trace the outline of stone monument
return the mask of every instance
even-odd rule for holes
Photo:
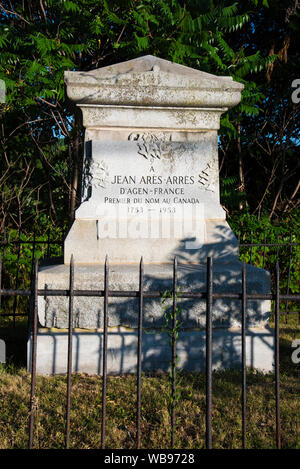
[[[0,339],[0,363],[6,363],[6,345],[4,340],[2,339]]]
[[[87,72],[64,72],[68,96],[82,111],[85,134],[85,151],[82,175],[82,199],[73,224],[66,237],[64,247],[64,263],[41,265],[39,273],[39,288],[68,289],[69,264],[72,253],[75,261],[75,289],[103,289],[103,264],[107,255],[110,267],[109,290],[138,290],[139,263],[142,255],[145,265],[145,281],[147,290],[166,290],[172,288],[172,263],[175,255],[179,263],[178,280],[181,290],[206,291],[206,258],[211,255],[214,261],[214,291],[241,292],[241,264],[238,260],[238,241],[226,221],[219,197],[218,143],[217,138],[221,114],[240,102],[243,85],[233,81],[231,77],[220,77],[151,56],[145,56],[137,59]],[[60,373],[66,371],[67,353],[68,297],[39,297],[39,321],[37,370],[41,373]],[[101,373],[101,353],[103,318],[103,299],[88,297],[74,297],[73,369],[90,373]],[[128,298],[109,298],[108,373],[134,372],[136,368],[137,321],[137,300]],[[236,366],[241,356],[241,301],[215,300],[213,312],[213,368]],[[205,367],[205,301],[182,300],[180,304],[182,327],[177,346],[180,367],[199,371]],[[267,371],[273,368],[273,336],[268,326],[270,301],[248,301],[247,364]],[[168,339],[161,329],[164,323],[161,301],[146,299],[144,314],[144,326],[148,331],[143,338],[143,370],[167,369],[170,358]],[[247,265],[247,293],[268,293],[270,288],[269,272]]]

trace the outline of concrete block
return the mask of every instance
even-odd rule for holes
[[[6,345],[4,340],[2,339],[0,339],[0,363],[6,363]]]
[[[38,306],[40,326],[48,328],[68,328],[69,297],[40,296]],[[87,297],[74,297],[74,327],[86,329],[97,329],[103,327],[103,298]],[[241,293],[241,274],[242,266],[240,262],[221,263],[216,261],[213,267],[214,291],[220,293],[224,292]],[[137,327],[138,309],[138,298],[109,298],[109,326]],[[111,265],[109,276],[109,290],[130,291],[139,289],[139,265],[121,265]],[[181,291],[206,292],[206,265],[202,263],[197,265],[180,264],[178,268],[178,285]],[[241,323],[241,301],[220,299],[213,302],[213,321],[214,327],[239,327]],[[205,327],[205,320],[206,304],[205,300],[191,300],[178,297],[179,314],[178,320],[183,323],[183,328],[194,328]],[[104,268],[100,265],[79,265],[75,263],[74,278],[74,288],[82,290],[104,290]],[[49,265],[45,264],[40,267],[38,285],[39,289],[69,289],[69,267],[63,264],[57,265]],[[172,264],[155,265],[145,264],[144,269],[145,278],[144,285],[145,291],[151,290],[160,291],[172,290]],[[249,327],[263,327],[267,325],[270,312],[270,301],[256,301],[252,300],[247,302],[247,323]],[[247,293],[268,293],[270,289],[270,277],[268,272],[247,264]],[[144,299],[144,327],[162,327],[165,323],[163,306],[160,299]]]
[[[67,372],[67,352],[68,336],[67,331],[40,329],[37,338],[37,373],[42,375],[63,374]],[[137,369],[137,330],[119,327],[109,329],[108,336],[107,370],[109,374],[135,373]],[[103,331],[85,331],[74,330],[73,335],[73,343],[72,368],[73,372],[82,372],[90,374],[102,374],[102,361]],[[249,328],[246,334],[246,360],[247,366],[266,372],[272,371],[274,364],[274,332],[268,328]],[[213,334],[213,351],[212,362],[214,370],[239,368],[241,364],[241,329],[214,329]],[[185,330],[180,332],[177,343],[178,369],[197,372],[205,371],[205,330]],[[170,368],[171,358],[171,349],[167,332],[154,331],[143,332],[142,355],[142,368],[144,372],[157,371],[167,372]],[[28,370],[31,370],[31,358],[32,336],[28,342]]]

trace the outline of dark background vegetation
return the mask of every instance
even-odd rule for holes
[[[253,232],[258,242],[266,231],[271,234],[278,230],[283,237],[299,231],[299,104],[292,102],[292,81],[300,77],[299,43],[300,17],[300,5],[298,0],[248,0],[243,2],[202,0],[33,0],[20,1],[0,1],[0,77],[6,83],[6,104],[1,104],[0,121],[0,238],[19,234],[32,239],[33,229],[40,236],[62,237],[74,217],[74,211],[80,199],[80,184],[83,148],[83,132],[81,117],[66,97],[63,75],[65,70],[90,70],[149,54],[157,56],[218,75],[231,75],[234,79],[245,84],[241,104],[223,115],[220,133],[220,163],[221,203],[226,210],[229,222],[235,231]]]
[[[62,239],[72,220],[79,201],[83,146],[83,129],[80,115],[66,97],[64,82],[64,70],[90,70],[149,54],[218,75],[230,75],[245,85],[241,103],[222,117],[219,143],[221,202],[226,211],[228,221],[235,232],[242,232],[241,242],[297,242],[299,235],[299,119],[300,103],[292,102],[293,80],[300,80],[300,0],[245,0],[240,2],[203,0],[37,0],[0,1],[0,78],[6,83],[6,102],[0,105],[0,243],[5,239],[33,240],[33,233],[40,239]],[[8,366],[0,370],[0,448],[27,448],[30,377],[24,368],[16,372]],[[299,447],[299,371],[291,362],[291,341],[299,335],[298,315],[294,315],[285,325],[281,319],[281,389],[282,445],[286,448]],[[100,377],[77,376],[72,377],[71,448],[98,448],[100,444]],[[35,444],[37,448],[63,448],[65,427],[65,377],[38,377],[37,384]],[[234,448],[241,446],[240,372],[222,373],[214,376],[213,442],[216,447]],[[247,374],[248,448],[275,447],[275,402],[273,376],[258,374],[254,371]],[[187,376],[178,387],[181,401],[176,410],[176,446],[188,448],[204,447],[205,385],[204,376]],[[108,381],[108,447],[133,447],[135,431],[135,377],[117,378]],[[164,448],[168,443],[170,380],[166,377],[153,377],[143,384],[142,407],[142,435],[144,448]],[[1,284],[15,288],[29,286],[33,252],[30,245],[22,245],[21,256],[17,248],[7,247]],[[279,251],[281,266],[281,292],[299,293],[299,252],[287,246]],[[15,331],[5,332],[7,355],[24,366],[27,336],[21,327],[19,339]],[[270,270],[278,255],[268,247],[242,251],[242,258]],[[10,315],[29,310],[23,298],[2,298],[2,310]],[[59,246],[52,245],[48,255],[60,255]],[[37,255],[44,255],[40,246],[35,246]]]

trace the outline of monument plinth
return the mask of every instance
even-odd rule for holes
[[[151,56],[144,57],[87,72],[65,72],[65,79],[68,96],[82,111],[85,134],[85,150],[82,177],[82,199],[64,245],[64,264],[41,266],[39,274],[39,288],[67,289],[69,280],[68,264],[73,253],[75,264],[75,289],[103,289],[103,264],[107,255],[111,266],[110,290],[138,290],[138,262],[144,256],[146,289],[164,290],[172,288],[172,263],[175,255],[179,262],[179,280],[181,288],[202,291],[206,289],[205,263],[208,255],[214,258],[214,291],[241,292],[241,264],[238,260],[238,242],[226,221],[219,195],[218,143],[217,138],[221,114],[240,102],[243,85],[233,81],[231,77],[219,77]],[[103,314],[102,299],[78,297],[74,299],[74,321],[77,356],[73,361],[75,370],[100,373]],[[135,353],[137,318],[137,299],[114,299],[109,301],[109,372],[133,372],[136,366]],[[39,298],[40,346],[51,351],[40,364],[40,373],[63,372],[67,358],[61,359],[66,342],[68,297]],[[233,366],[236,360],[240,360],[240,344],[241,306],[239,301],[219,300],[214,303],[213,320],[216,339],[215,367]],[[204,367],[200,359],[194,359],[192,351],[201,356],[205,346],[205,305],[203,301],[181,301],[182,332],[179,336],[178,348],[181,368],[198,370]],[[266,327],[271,305],[266,301],[248,303],[248,326],[252,329],[248,364],[267,370],[272,368],[272,335]],[[146,300],[144,311],[144,326],[157,332],[144,337],[144,369],[166,369],[168,365],[167,340],[156,328],[163,326],[163,310],[159,301]],[[265,293],[269,291],[269,274],[263,270],[247,265],[247,293]]]

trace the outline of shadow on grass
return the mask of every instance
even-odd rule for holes
[[[28,331],[27,326],[22,324],[15,327],[5,327],[0,328],[0,337],[5,343],[6,363],[14,368],[26,367],[27,355],[27,349]]]

